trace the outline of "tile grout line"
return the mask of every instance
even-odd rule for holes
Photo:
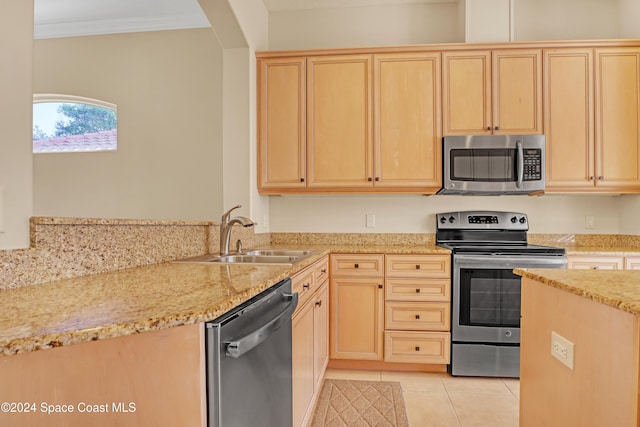
[[[456,407],[453,403],[449,394],[449,390],[448,390],[444,381],[443,381],[441,377],[440,380],[442,384],[445,391],[445,393],[450,404],[454,412],[458,426],[459,427],[463,427],[462,422],[458,414],[458,411]]]

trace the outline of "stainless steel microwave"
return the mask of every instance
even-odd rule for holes
[[[487,195],[528,194],[545,190],[545,135],[492,135],[490,136],[448,136],[443,138],[443,187],[437,194]]]

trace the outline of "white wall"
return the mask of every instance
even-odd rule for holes
[[[620,37],[618,0],[514,0],[514,40],[519,41],[550,40],[596,39],[616,38]],[[636,2],[638,0],[624,0]]]
[[[456,42],[464,42],[464,22],[460,22],[458,3],[432,3],[430,4],[401,4],[393,6],[384,6],[378,5],[365,7],[325,8],[271,12],[269,16],[269,50],[293,49],[332,48]]]
[[[10,249],[27,247],[29,242],[29,227],[28,220],[32,212],[32,160],[31,127],[32,105],[32,64],[33,0],[3,0],[0,4],[0,160],[0,249]]]
[[[476,196],[406,196],[372,195],[350,196],[291,196],[273,197],[271,201],[271,232],[304,232],[395,233],[410,233],[435,232],[435,213],[462,210],[493,210],[523,212],[529,216],[530,231],[534,233],[620,233],[620,216],[621,196],[553,196],[549,195],[537,197],[517,196],[484,197]],[[376,228],[365,228],[365,214],[375,214]],[[595,216],[595,229],[585,229],[585,215]]]
[[[636,234],[640,235],[640,195],[626,195],[621,197],[620,212],[621,234]]]
[[[217,219],[222,211],[222,52],[214,35],[207,29],[195,29],[36,40],[34,51],[34,92],[70,94],[105,100],[116,104],[118,109],[118,148],[117,152],[97,153],[37,154],[34,159],[34,214],[41,216],[208,220]]]
[[[619,16],[620,24],[620,38],[640,38],[640,1],[636,0],[619,0],[620,6]]]
[[[368,195],[364,196],[292,196],[270,197],[270,232],[435,232],[435,213],[443,211],[489,209],[524,212],[530,216],[531,231],[537,233],[617,233],[622,231],[622,222],[629,218],[620,215],[623,206],[637,206],[634,201],[618,196],[563,196],[519,197],[403,196]],[[397,45],[464,41],[464,1],[450,4],[378,6],[337,9],[317,9],[309,11],[272,12],[269,16],[269,48],[273,50],[384,45]],[[582,38],[605,38],[618,36],[618,1],[606,0],[515,0],[515,40]],[[365,216],[368,212],[376,215],[377,228],[365,228]],[[595,229],[585,229],[585,215],[595,216]]]

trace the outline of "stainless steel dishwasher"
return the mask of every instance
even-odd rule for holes
[[[207,393],[208,405],[208,427],[287,427],[292,425],[292,341],[291,316],[297,305],[298,293],[291,293],[291,279],[285,279],[238,307],[211,322],[206,323]]]

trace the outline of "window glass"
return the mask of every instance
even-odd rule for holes
[[[33,153],[112,151],[117,150],[117,122],[116,105],[98,100],[74,96],[54,94],[40,94],[34,95],[33,106]]]

